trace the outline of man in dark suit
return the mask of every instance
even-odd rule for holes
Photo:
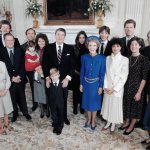
[[[18,114],[18,105],[24,116],[25,116],[28,121],[29,119],[30,121],[31,117],[28,113],[27,105],[25,96],[25,92],[23,86],[24,83],[21,81],[23,81],[25,76],[24,65],[24,57],[23,53],[21,49],[21,47],[15,47],[14,44],[15,40],[13,35],[11,33],[7,33],[5,34],[4,35],[5,46],[4,48],[0,50],[0,54],[2,58],[2,61],[4,61],[6,65],[11,81],[11,84],[10,91],[13,107],[14,108],[12,122],[14,122],[17,120]]]
[[[122,38],[121,39],[124,49],[123,53],[121,54],[127,57],[129,57],[131,54],[130,49],[128,47],[128,42],[131,38],[135,36],[134,33],[136,25],[136,23],[133,19],[129,19],[125,21],[124,25],[124,29],[126,36]],[[142,45],[140,51],[142,51],[145,46],[144,41],[141,37],[141,39]]]
[[[44,75],[46,79],[46,87],[48,88],[50,85],[51,81],[49,77],[49,70],[52,68],[57,68],[60,72],[60,79],[62,82],[64,97],[64,123],[68,125],[70,125],[70,123],[68,119],[67,118],[67,101],[68,91],[67,87],[69,82],[70,81],[74,71],[73,54],[73,47],[64,43],[66,33],[65,29],[61,28],[60,28],[56,30],[55,35],[56,42],[48,45],[47,46],[45,49],[43,56],[43,63],[42,63]]]
[[[26,72],[26,74],[29,80],[32,94],[32,100],[33,106],[32,107],[32,111],[35,111],[37,109],[38,105],[38,103],[34,101],[34,84],[33,86],[34,80],[34,71],[29,71],[31,72]],[[27,46],[28,42],[31,41],[35,41],[36,32],[35,31],[33,28],[28,28],[25,33],[27,38],[27,41],[23,44],[21,46],[23,50],[24,54],[25,53]],[[27,80],[25,83],[26,85]],[[25,84],[24,87],[25,89]]]
[[[110,43],[108,39],[108,38],[110,34],[110,28],[107,26],[102,26],[101,28],[100,26],[99,33],[100,39],[100,43],[99,52],[97,53],[104,55],[104,56],[108,56],[111,55],[111,50]]]
[[[1,33],[0,40],[0,49],[4,48],[5,47],[4,34],[6,33],[10,33],[11,31],[11,26],[10,22],[6,20],[2,20],[0,23],[0,28],[2,35]],[[15,39],[15,47],[19,47],[20,45],[19,41],[16,37]]]

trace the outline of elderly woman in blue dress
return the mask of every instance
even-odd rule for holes
[[[87,115],[88,117],[84,127],[87,128],[87,127],[91,127],[92,130],[95,130],[96,125],[95,122],[96,114],[97,110],[100,110],[101,106],[101,97],[104,79],[105,69],[105,57],[101,55],[97,54],[97,52],[99,45],[99,40],[94,36],[92,36],[87,39],[87,45],[89,52],[89,54],[86,54],[81,57],[81,63],[80,82],[80,91],[83,92],[82,103],[82,108],[87,111]]]

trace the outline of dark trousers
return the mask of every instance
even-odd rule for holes
[[[34,101],[34,71],[27,71],[26,74],[29,80],[32,94],[32,98],[33,106],[36,106],[37,104],[38,103]]]
[[[63,88],[63,92],[64,102],[64,120],[68,119],[67,118],[67,101],[68,93],[68,89],[67,88]]]
[[[13,112],[13,116],[18,116],[18,105],[20,109],[24,116],[28,115],[28,111],[27,106],[25,94],[24,87],[23,83],[12,83],[11,87],[10,88],[10,93],[12,101],[14,111]]]
[[[54,105],[52,109],[51,107],[51,111],[53,123],[54,128],[58,128],[62,129],[64,125],[64,114],[63,116],[64,112],[64,107],[63,106],[59,106],[55,105],[55,107]]]
[[[73,104],[74,110],[75,108],[76,110],[79,103],[81,108],[82,97],[82,93],[79,91],[80,81],[80,76],[76,74],[74,74],[72,81],[73,79],[72,83],[73,81]]]

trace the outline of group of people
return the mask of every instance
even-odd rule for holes
[[[27,120],[32,119],[28,112],[25,93],[25,85],[29,80],[32,93],[32,98],[33,102],[32,111],[35,111],[39,105],[41,112],[40,117],[43,118],[45,114],[48,118],[51,112],[53,122],[52,124],[54,133],[58,135],[61,134],[64,124],[70,125],[70,122],[67,117],[67,104],[68,88],[73,89],[73,112],[76,116],[79,108],[82,115],[86,110],[87,114],[87,120],[85,123],[84,128],[90,128],[95,131],[96,125],[96,115],[101,115],[106,122],[106,124],[101,130],[106,130],[110,128],[110,133],[114,133],[117,124],[122,124],[119,129],[124,131],[124,135],[130,134],[136,126],[140,126],[145,125],[149,129],[150,127],[149,102],[147,106],[147,96],[150,90],[149,88],[150,50],[150,46],[149,46],[145,47],[144,40],[134,35],[136,24],[134,20],[130,19],[125,21],[124,28],[126,36],[122,38],[116,37],[112,38],[109,42],[110,28],[107,26],[102,26],[99,30],[99,37],[95,36],[87,37],[85,31],[80,31],[77,35],[75,41],[75,45],[69,45],[64,43],[66,32],[64,28],[58,28],[55,32],[55,36],[56,42],[49,44],[48,40],[46,35],[42,33],[36,34],[35,30],[31,28],[27,29],[25,33],[27,38],[27,42],[20,46],[18,39],[11,34],[11,26],[9,22],[5,20],[1,21],[1,26],[0,28],[2,33],[0,41],[0,58],[1,62],[0,69],[0,81],[0,118],[4,117],[4,127],[1,118],[0,125],[0,133],[5,133],[5,127],[10,130],[14,129],[8,124],[8,114],[13,111],[12,123],[16,121],[18,116],[18,106]],[[143,141],[142,143],[150,143],[150,139]],[[147,36],[150,45],[150,32]]]

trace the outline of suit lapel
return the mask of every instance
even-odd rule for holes
[[[60,65],[62,63],[66,54],[66,45],[64,44],[63,46],[61,58]]]

